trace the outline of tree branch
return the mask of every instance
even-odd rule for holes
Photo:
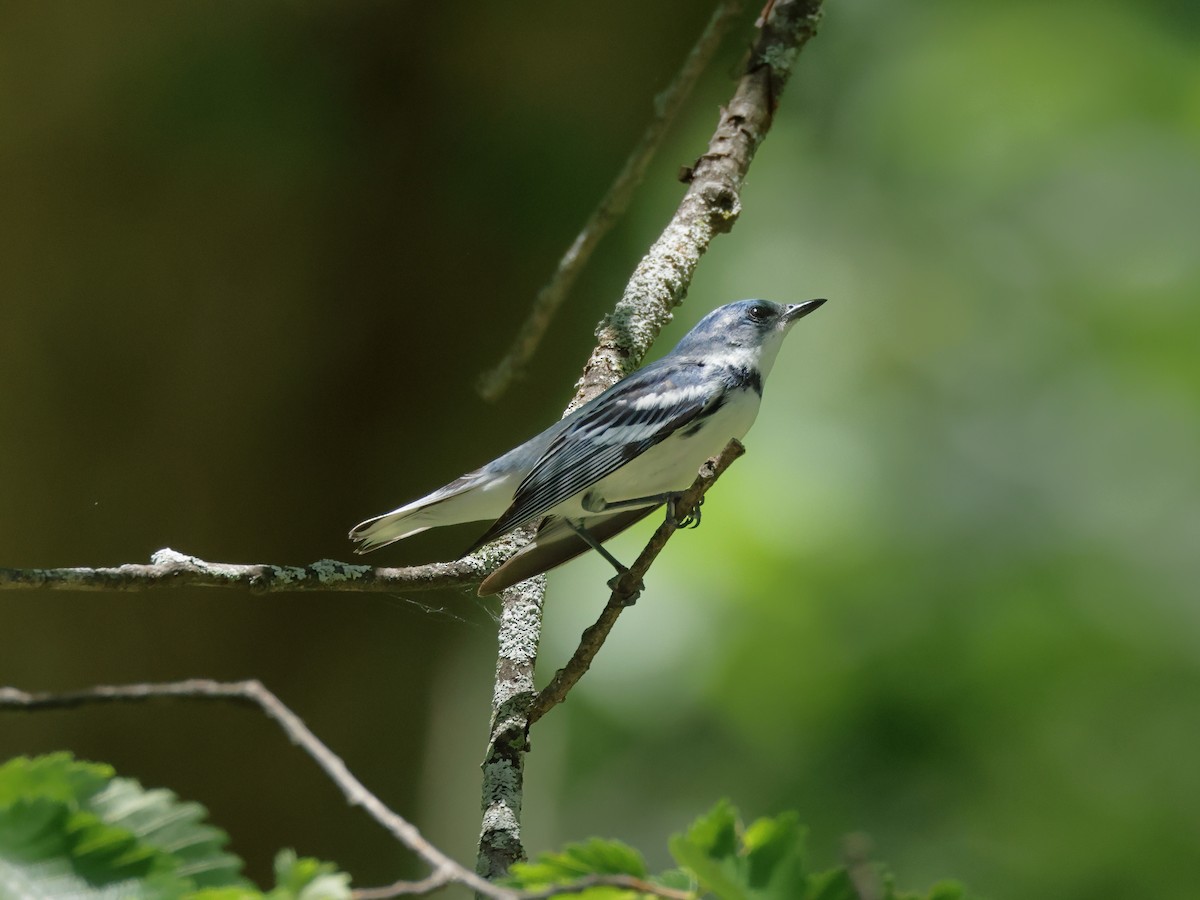
[[[537,695],[528,709],[528,718],[531,725],[557,704],[564,701],[568,693],[587,670],[623,610],[632,604],[640,591],[643,578],[672,535],[681,527],[669,518],[665,518],[635,562],[618,580],[597,621],[583,632],[579,645],[568,662]],[[691,513],[698,510],[705,494],[730,465],[745,452],[744,446],[735,438],[729,442],[719,456],[707,461],[694,482],[677,503],[675,518],[684,519]]]
[[[635,189],[639,185],[667,130],[721,43],[727,30],[741,10],[744,0],[726,0],[719,4],[670,85],[655,98],[653,116],[641,138],[609,189],[560,260],[552,277],[537,294],[529,314],[505,356],[480,378],[478,389],[485,400],[494,401],[507,389],[531,358],[549,325],[597,245],[629,207]]]
[[[141,591],[177,587],[242,587],[253,593],[352,591],[363,592],[388,592],[426,590],[476,584],[518,547],[515,537],[508,537],[460,560],[407,567],[373,567],[324,559],[306,566],[282,566],[263,564],[237,564],[209,562],[166,548],[154,552],[149,565],[137,564],[95,568],[83,567],[40,569],[0,568],[0,590]]]
[[[408,884],[420,885],[425,892],[453,882],[465,885],[490,900],[515,900],[517,892],[492,884],[459,864],[428,842],[412,824],[389,808],[363,785],[337,756],[277,697],[257,680],[226,683],[205,679],[192,679],[184,681],[158,684],[104,685],[67,693],[31,693],[8,687],[0,687],[0,708],[35,710],[72,708],[87,704],[144,701],[159,698],[219,699],[256,706],[277,723],[291,741],[309,755],[341,791],[350,805],[361,807],[400,842],[412,851],[434,870],[429,878]]]
[[[731,100],[723,110],[706,152],[681,176],[690,186],[668,225],[638,265],[614,311],[602,321],[597,331],[598,344],[578,382],[572,409],[580,405],[637,367],[670,317],[672,309],[682,302],[700,259],[714,238],[731,229],[741,211],[740,193],[753,156],[769,130],[783,90],[801,48],[815,35],[821,12],[821,0],[775,0]]]
[[[488,745],[481,767],[483,773],[481,797],[482,818],[476,865],[477,874],[490,879],[502,877],[514,862],[525,858],[520,832],[523,791],[523,770],[529,724],[527,709],[535,695],[534,672],[540,638],[546,579],[543,574],[501,592],[501,617],[498,630],[498,648]]]

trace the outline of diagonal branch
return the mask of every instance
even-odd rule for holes
[[[745,452],[744,446],[735,438],[729,442],[720,455],[706,462],[695,481],[676,504],[676,515],[665,519],[629,570],[620,576],[598,620],[584,631],[577,649],[564,667],[558,670],[550,682],[535,698],[528,711],[529,723],[533,724],[554,706],[564,701],[568,693],[587,670],[623,610],[632,604],[637,597],[643,577],[671,537],[680,527],[671,518],[686,518],[691,511],[697,510],[705,494],[730,465]]]
[[[742,0],[724,0],[718,6],[670,85],[655,98],[653,118],[615,180],[560,261],[552,277],[537,294],[529,314],[505,356],[480,378],[478,389],[485,400],[494,401],[509,387],[535,352],[551,321],[599,242],[629,207],[635,189],[639,185],[667,130],[720,45],[727,30],[741,10]]]
[[[705,153],[681,176],[690,186],[669,223],[636,268],[613,312],[602,321],[596,333],[598,343],[578,383],[573,409],[637,368],[663,327],[670,321],[671,310],[682,302],[701,258],[717,235],[731,230],[741,211],[741,191],[753,157],[770,128],[783,90],[800,51],[815,34],[821,13],[821,0],[775,0],[745,65],[745,69],[728,104],[722,108],[718,124]]]
[[[462,866],[427,841],[415,826],[389,808],[363,785],[337,756],[276,696],[257,680],[224,683],[206,679],[191,679],[185,681],[155,684],[149,683],[116,686],[106,685],[65,693],[31,693],[8,687],[0,687],[0,708],[35,710],[72,708],[92,703],[135,702],[161,698],[218,699],[256,706],[279,725],[291,741],[307,753],[341,791],[350,805],[359,806],[434,870],[428,878],[414,883],[426,891],[451,883],[463,884],[490,900],[515,900],[517,892],[493,884]]]

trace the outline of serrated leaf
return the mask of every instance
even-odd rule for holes
[[[274,866],[277,886],[266,896],[274,900],[349,900],[351,893],[349,875],[339,872],[335,864],[308,857],[300,857],[292,850],[284,850],[277,853]]]
[[[62,753],[32,759],[16,758],[0,766],[0,897],[67,897],[176,898],[199,886],[245,886],[237,876],[241,861],[223,852],[225,834],[201,822],[206,812],[199,805],[180,803],[170,791],[145,791],[136,781],[115,778],[110,766],[77,761]]]
[[[28,801],[38,798],[60,801],[75,807],[104,787],[114,774],[114,769],[104,764],[75,761],[69,753],[55,753],[33,758],[17,757],[0,765],[0,810],[18,800]]]
[[[560,853],[543,853],[536,861],[513,864],[506,882],[511,886],[528,890],[543,890],[550,887],[571,884],[588,875],[627,875],[645,880],[648,876],[644,860],[640,853],[622,842],[592,838],[587,841],[568,845]],[[620,900],[641,896],[637,891],[616,887],[603,886],[590,888],[577,894],[586,900]]]
[[[587,874],[625,872],[667,888],[722,900],[860,900],[846,866],[810,875],[805,855],[805,831],[794,812],[758,820],[745,829],[740,826],[737,809],[724,799],[669,841],[670,851],[680,866],[655,877],[646,877],[641,855],[619,842],[598,840],[572,845],[559,854],[544,854],[535,862],[514,865],[508,884],[531,891],[574,883]],[[882,900],[968,900],[959,884],[943,881],[924,893],[895,892],[890,876],[877,864],[869,864],[880,877],[884,889]],[[587,889],[578,895],[588,900],[636,897],[636,891],[608,887]]]
[[[107,821],[129,830],[147,846],[167,853],[175,862],[175,873],[190,880],[196,888],[234,886],[247,886],[240,877],[241,859],[223,850],[228,841],[228,834],[204,822],[207,812],[201,804],[180,801],[173,792],[163,789],[146,790],[133,779],[113,778],[106,787],[91,798],[89,806]]]
[[[722,799],[707,813],[697,818],[683,835],[689,844],[700,850],[712,859],[731,858],[736,854],[738,849],[737,826],[738,816],[736,808],[727,800]]]
[[[698,818],[684,834],[672,836],[669,847],[674,858],[694,875],[703,890],[714,894],[722,900],[793,900],[803,895],[807,881],[802,830],[794,813],[758,820],[743,832],[739,829],[736,809],[726,801],[721,801],[708,813]]]
[[[539,889],[571,882],[589,874],[625,874],[644,879],[648,876],[644,860],[636,850],[621,842],[592,838],[587,841],[568,845],[559,853],[541,854],[535,862],[516,863],[509,873],[514,886],[530,889]]]
[[[756,894],[765,897],[796,898],[803,892],[807,877],[804,862],[803,831],[794,813],[786,813],[774,818],[760,818],[747,829],[742,839],[747,863],[747,883]]]
[[[739,875],[736,857],[736,834],[732,808],[728,807],[729,817],[719,804],[709,815],[697,820],[688,831],[671,837],[668,846],[675,861],[691,872],[703,891],[713,893],[723,900],[746,900],[746,894]]]

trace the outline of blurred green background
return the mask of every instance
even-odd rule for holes
[[[799,809],[819,861],[833,863],[843,834],[864,830],[906,886],[954,876],[989,898],[1195,898],[1200,848],[1200,7],[1180,2],[961,3],[852,0],[831,3],[747,183],[742,221],[710,251],[662,349],[712,306],[743,296],[832,299],[788,339],[744,458],[710,496],[703,527],[676,538],[580,688],[533,732],[524,831],[533,852],[594,834],[623,838],[664,866],[666,837],[723,795],[750,816]],[[630,216],[602,246],[521,385],[493,407],[475,397],[473,379],[500,356],[529,302],[639,136],[651,106],[710,13],[708,3],[620,1],[586,6],[344,2],[7,4],[0,11],[0,566],[139,563],[163,545],[212,560],[293,563],[348,556],[346,529],[477,466],[552,421],[568,398],[598,321],[682,194],[673,174],[702,151],[751,30],[751,9],[666,143]],[[468,593],[252,597],[228,590],[130,595],[5,593],[0,603],[0,682],[34,690],[193,676],[260,678],[296,709],[368,785],[461,860],[472,860],[494,651],[495,607]],[[172,704],[0,717],[0,757],[65,748],[207,804],[261,879],[279,846],[336,860],[364,886],[414,872],[413,864],[259,714],[216,706]],[[603,563],[584,559],[552,577],[540,677],[548,677],[605,600]],[[376,557],[384,565],[453,557],[477,535],[467,528],[422,536]],[[616,544],[632,555],[645,531]]]

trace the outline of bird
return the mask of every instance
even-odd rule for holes
[[[702,463],[748,432],[759,410],[764,384],[786,334],[797,321],[826,303],[822,298],[787,305],[754,298],[722,305],[704,316],[669,353],[628,376],[532,438],[489,463],[402,507],[359,523],[349,533],[358,553],[367,553],[435,527],[482,521],[493,522],[464,556],[524,525],[540,522],[534,537],[480,583],[478,594],[486,597],[562,564],[591,549],[598,551],[622,574],[626,569],[601,544],[665,504],[667,517],[675,517],[674,500],[692,484]],[[698,524],[699,509],[689,518],[675,524]]]

